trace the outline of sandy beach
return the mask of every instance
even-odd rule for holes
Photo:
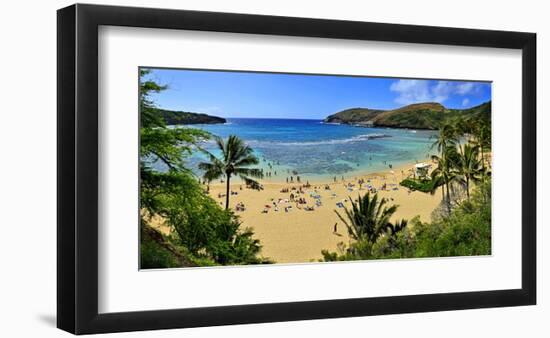
[[[491,121],[491,84],[481,82],[417,80],[371,77],[356,77],[302,74],[275,74],[197,70],[147,69],[144,79],[155,83],[165,75],[166,83],[179,82],[179,89],[155,90],[150,101],[139,102],[146,108],[153,108],[166,125],[166,135],[157,133],[158,124],[148,122],[149,116],[141,116],[151,134],[139,140],[152,148],[140,147],[140,165],[153,172],[164,173],[170,169],[191,174],[198,184],[182,192],[184,198],[165,198],[164,184],[169,188],[179,183],[168,181],[157,189],[156,176],[142,175],[142,186],[151,187],[151,195],[173,224],[180,225],[182,233],[163,238],[179,247],[200,265],[257,264],[265,258],[277,263],[307,263],[323,259],[322,251],[335,252],[341,255],[352,241],[376,242],[379,234],[368,230],[349,239],[346,212],[359,197],[371,193],[386,201],[386,208],[394,207],[389,214],[393,223],[409,220],[408,229],[414,226],[417,217],[435,231],[415,232],[414,236],[425,237],[426,242],[415,241],[404,244],[414,256],[425,255],[421,251],[436,239],[441,222],[431,220],[435,210],[441,206],[443,188],[433,194],[412,190],[399,184],[406,178],[427,177],[440,161],[440,178],[445,179],[451,207],[453,202],[468,198],[479,177],[487,177],[479,161],[490,161],[490,157],[481,157],[476,146],[461,147],[459,153],[450,155],[451,147],[473,142],[486,151],[490,149]],[[447,106],[426,97],[400,97],[417,85],[435,91],[442,84],[449,88]],[[157,266],[179,265],[154,253],[158,243],[144,248],[145,265]],[[448,249],[461,254],[477,248],[477,244],[463,248],[447,242],[450,235],[444,234],[442,247],[432,251],[434,256],[448,255]],[[188,196],[203,196],[209,195],[220,208],[203,208],[187,200]],[[250,228],[247,239],[253,236],[262,246],[258,256],[258,246],[244,247],[235,232]],[[166,234],[176,231],[160,215],[153,215],[152,226]],[[430,182],[409,181],[406,186],[430,190]],[[348,258],[366,259],[369,255],[356,249]],[[209,106],[215,101],[217,106],[215,115],[196,107]],[[464,217],[457,217],[456,231],[465,231]],[[397,249],[390,248],[378,256],[398,255]],[[226,207],[236,216],[241,228],[236,227],[235,219],[224,213]],[[204,212],[210,213],[212,222],[199,222]],[[472,97],[464,97],[463,88],[476,92]],[[478,243],[485,249],[488,242],[480,237]],[[453,182],[448,181],[450,172],[458,174]],[[487,215],[480,213],[479,218],[485,226]],[[366,102],[373,103],[372,107],[361,106]],[[260,175],[259,185],[252,181]]]
[[[441,193],[432,195],[420,192],[412,192],[398,184],[402,179],[407,177],[407,170],[414,167],[414,164],[383,172],[345,178],[338,177],[337,182],[333,180],[326,182],[310,182],[311,187],[304,188],[305,177],[301,183],[284,183],[262,182],[264,189],[260,191],[248,189],[237,178],[231,186],[230,206],[241,219],[244,227],[251,227],[263,246],[261,254],[279,263],[294,263],[315,261],[322,258],[321,249],[335,251],[339,242],[348,243],[349,239],[346,227],[333,210],[345,211],[337,203],[349,206],[348,196],[355,198],[366,193],[369,185],[376,188],[380,196],[388,199],[390,205],[396,203],[399,207],[392,220],[411,219],[419,214],[422,221],[429,221],[432,212],[441,201]],[[225,184],[218,182],[210,185],[210,193],[223,207],[225,203]],[[292,193],[295,199],[304,197],[306,204],[300,204],[289,201]],[[245,211],[238,211],[237,204],[244,204]],[[363,178],[365,182],[360,191],[358,181]],[[380,189],[386,183],[386,190]],[[333,232],[335,223],[337,231]],[[305,209],[312,206],[310,211]],[[301,187],[303,193],[299,193]]]

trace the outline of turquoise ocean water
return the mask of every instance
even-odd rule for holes
[[[189,127],[202,129],[224,138],[233,134],[238,136],[253,148],[260,160],[259,167],[263,168],[265,173],[271,172],[271,176],[266,177],[267,181],[285,181],[286,177],[300,175],[302,181],[309,180],[313,182],[321,180],[331,179],[335,176],[352,177],[361,174],[375,172],[417,161],[426,161],[434,151],[431,146],[435,132],[423,130],[357,127],[348,125],[326,124],[319,120],[234,118],[228,120],[226,124],[204,125],[194,125]],[[198,175],[202,174],[197,168],[198,163],[205,160],[204,154],[196,153],[187,159],[187,163]],[[215,154],[219,154],[212,142],[206,142],[202,147]]]

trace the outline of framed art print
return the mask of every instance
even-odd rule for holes
[[[203,12],[87,5],[74,5],[58,11],[58,328],[77,334],[204,326],[525,305],[536,304],[535,210],[536,188],[536,76],[536,35],[527,33]]]

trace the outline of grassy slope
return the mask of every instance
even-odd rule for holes
[[[157,109],[165,121],[166,125],[191,124],[208,124],[225,123],[226,121],[225,119],[220,117],[208,115],[203,113],[198,113],[178,111],[174,111],[162,109]]]
[[[468,117],[473,116],[490,119],[491,109],[491,102],[489,101],[478,106],[463,110],[457,109],[448,109],[438,103],[424,103],[414,104],[391,110],[376,110],[364,108],[354,108],[345,110],[329,116],[325,120],[325,122],[353,124],[371,121],[376,126],[402,128],[425,129],[438,129],[443,122],[461,117]]]

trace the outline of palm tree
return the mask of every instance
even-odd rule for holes
[[[211,153],[205,150],[204,151],[209,158],[209,162],[203,162],[199,164],[199,169],[204,170],[204,179],[208,182],[221,177],[225,176],[226,182],[226,211],[229,207],[230,187],[230,180],[232,176],[239,176],[249,186],[256,189],[260,189],[260,184],[251,178],[263,178],[263,174],[261,170],[256,168],[249,168],[249,166],[258,164],[259,160],[253,153],[252,148],[245,144],[243,140],[234,135],[230,135],[226,143],[221,137],[215,137],[215,141],[221,153],[221,159]]]
[[[454,126],[450,124],[446,124],[441,127],[438,134],[437,133],[436,139],[432,145],[432,148],[437,146],[437,150],[444,156],[447,150],[447,149],[456,147],[458,140],[457,134],[459,130]]]
[[[395,236],[395,235],[406,227],[408,223],[408,221],[404,219],[400,220],[402,221],[398,221],[393,224],[389,223],[387,227],[388,230],[392,237]]]
[[[350,196],[351,209],[344,208],[346,218],[336,210],[335,211],[341,221],[346,225],[349,234],[353,239],[358,240],[366,239],[369,243],[375,243],[379,236],[385,233],[388,229],[393,233],[400,231],[406,226],[406,222],[394,225],[390,224],[390,219],[397,209],[398,205],[386,206],[387,200],[383,197],[379,202],[378,193],[371,197],[370,192],[363,196],[359,195],[356,203]]]
[[[444,178],[440,171],[432,171],[431,176],[431,186],[430,195],[434,195],[438,188],[441,187],[442,197],[442,201],[445,201],[445,191],[444,187],[442,187],[445,183]]]
[[[487,122],[479,121],[479,122],[474,129],[474,137],[471,143],[479,148],[479,153],[481,157],[481,165],[484,173],[485,171],[485,160],[484,156],[485,150],[491,147],[491,133],[490,126]]]
[[[456,157],[456,149],[450,148],[443,153],[441,157],[433,155],[431,159],[437,163],[437,167],[432,171],[431,176],[433,184],[432,185],[432,190],[437,188],[436,182],[440,185],[444,185],[446,196],[443,193],[443,199],[447,206],[449,214],[451,210],[451,199],[450,188],[453,182],[455,182],[458,178],[456,172],[453,167],[454,163],[453,159]]]
[[[459,135],[466,125],[463,121],[459,121],[456,126],[449,123],[443,125],[437,134],[435,142],[432,144],[432,148],[436,146],[441,156],[432,155],[432,160],[436,162],[438,166],[431,172],[432,184],[432,195],[439,186],[444,185],[445,191],[442,191],[442,197],[447,206],[449,214],[451,210],[451,202],[450,187],[452,182],[456,180],[456,176],[453,170],[453,161],[456,156],[456,151]]]
[[[459,155],[457,158],[456,168],[458,172],[465,187],[468,199],[470,198],[470,193],[469,189],[471,181],[478,181],[480,176],[483,171],[481,161],[478,159],[479,155],[479,147],[466,144],[459,147]]]
[[[463,117],[458,120],[457,125],[461,127],[460,128],[461,134],[467,134],[471,136],[475,137],[479,129],[480,125],[482,125],[486,123],[486,121],[482,117],[473,115],[474,116]]]

